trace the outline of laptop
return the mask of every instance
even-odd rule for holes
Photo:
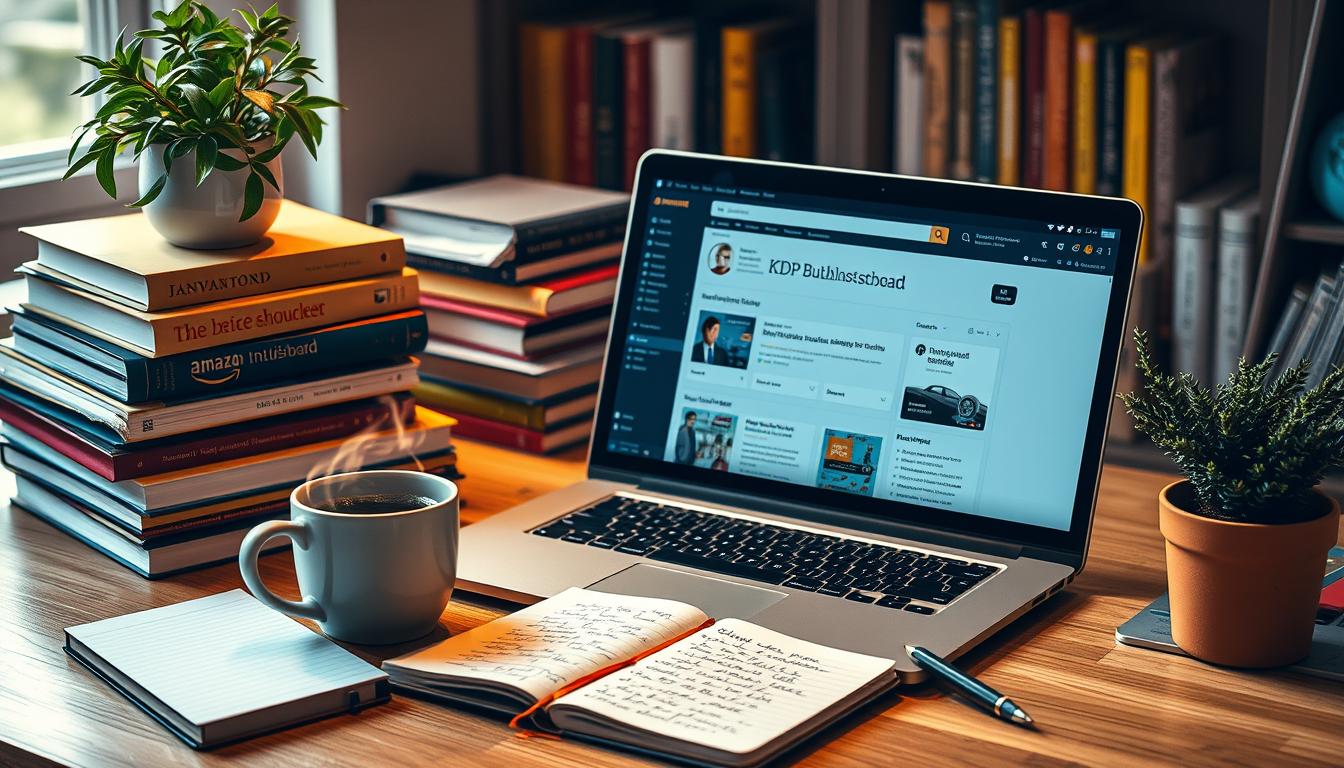
[[[588,459],[588,479],[463,528],[457,587],[510,601],[535,602],[572,586],[683,600],[716,617],[741,617],[790,635],[852,651],[898,659],[907,681],[924,677],[899,649],[912,642],[952,659],[1067,585],[1084,568],[1142,220],[1140,207],[1126,200],[656,150],[644,154],[638,169]]]

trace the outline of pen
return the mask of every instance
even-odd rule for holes
[[[917,665],[954,686],[997,717],[1019,725],[1030,726],[1035,722],[1025,711],[1003,695],[969,675],[962,672],[930,651],[918,646],[906,645],[905,649],[909,656]]]

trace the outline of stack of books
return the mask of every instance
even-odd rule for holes
[[[630,190],[639,156],[650,146],[807,163],[813,158],[815,32],[807,20],[787,15],[771,16],[749,11],[745,14],[705,12],[692,19],[643,19],[639,14],[579,20],[525,22],[519,29],[518,83],[522,171],[527,175],[588,186]]]
[[[583,441],[589,434],[628,211],[626,194],[513,176],[496,176],[475,181],[375,199],[370,206],[370,222],[404,237],[409,262],[421,269],[421,299],[431,335],[421,367],[422,383],[415,393],[420,402],[454,417],[457,435],[536,452],[554,451]]]
[[[455,472],[450,419],[416,406],[409,392],[418,383],[416,355],[428,339],[415,270],[405,268],[403,241],[393,234],[287,202],[266,238],[251,247],[214,251],[190,251],[162,241],[141,214],[31,227],[23,230],[38,240],[38,257],[19,268],[27,283],[28,302],[13,308],[13,337],[0,343],[0,458],[17,476],[16,504],[149,578],[235,557],[245,532],[263,520],[287,517],[289,492],[308,477],[369,467]]]

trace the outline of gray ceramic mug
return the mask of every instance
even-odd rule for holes
[[[297,487],[290,497],[291,519],[264,522],[251,530],[242,542],[238,559],[243,580],[257,600],[283,613],[316,621],[324,633],[333,638],[359,644],[390,644],[418,638],[433,630],[452,593],[456,570],[459,527],[459,500],[456,484],[438,476],[413,471],[366,471],[334,475],[309,481]],[[264,585],[258,570],[258,556],[268,540],[283,535],[293,540],[293,558],[302,601],[294,602],[277,597]],[[430,506],[401,512],[362,514],[325,511],[314,506],[330,499],[372,494],[414,494],[435,502]]]

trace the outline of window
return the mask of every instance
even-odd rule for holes
[[[91,117],[98,101],[72,96],[70,92],[92,75],[90,68],[74,59],[77,54],[88,51],[105,56],[112,37],[124,25],[137,30],[147,16],[148,2],[127,0],[0,0],[0,104],[4,105],[4,119],[0,121],[0,178],[46,170],[53,172],[63,171],[65,156],[74,128]]]

